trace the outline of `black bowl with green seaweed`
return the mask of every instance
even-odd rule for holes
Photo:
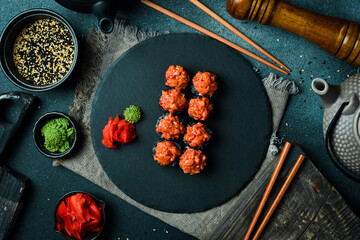
[[[10,81],[17,86],[25,90],[37,92],[49,90],[58,86],[73,75],[78,57],[79,49],[77,37],[69,22],[59,14],[53,11],[45,9],[31,9],[20,13],[11,19],[2,32],[0,39],[0,65],[3,71]]]
[[[40,117],[38,121],[35,124],[33,131],[33,138],[35,145],[40,152],[46,156],[50,158],[58,158],[66,156],[73,152],[77,144],[78,136],[76,123],[73,120],[73,119],[64,113],[58,112],[49,112]]]

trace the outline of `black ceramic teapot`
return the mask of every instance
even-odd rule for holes
[[[135,1],[131,0],[55,0],[56,2],[65,7],[74,11],[86,13],[92,13],[98,17],[99,23],[99,27],[102,32],[107,33],[112,32],[114,25],[114,19],[116,12],[120,9],[128,6]]]

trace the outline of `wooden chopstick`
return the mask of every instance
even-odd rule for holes
[[[254,42],[249,38],[234,27],[218,15],[203,4],[197,0],[188,0],[192,3],[209,15],[217,21],[223,25],[242,39],[258,50],[266,56],[284,68],[288,71],[291,72],[291,70],[281,62],[274,57],[269,53]]]
[[[231,42],[202,27],[176,14],[150,1],[146,0],[141,0],[141,4],[142,3],[168,16],[188,26],[193,28],[198,31],[203,33],[233,48],[254,59],[266,65],[271,67],[276,70],[281,72],[287,75],[289,73],[269,62],[250,52]]]
[[[280,202],[285,193],[290,185],[301,165],[302,164],[305,157],[304,155],[300,154],[295,164],[291,170],[285,182],[282,187],[277,196],[263,220],[259,228],[255,234],[253,238],[253,240],[257,240],[261,234],[272,215]]]
[[[277,178],[284,163],[291,146],[291,143],[287,142],[286,142],[282,151],[280,155],[279,159],[266,189],[258,207],[250,225],[250,226],[245,236],[244,240],[248,240],[249,239],[258,219],[263,209],[272,189]]]

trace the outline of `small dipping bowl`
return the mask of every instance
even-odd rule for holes
[[[40,152],[44,155],[50,158],[58,158],[66,156],[73,152],[77,143],[78,138],[77,127],[74,121],[69,116],[64,113],[58,112],[49,112],[40,117],[38,121],[36,122],[34,127],[33,130],[33,138],[35,145]],[[49,121],[57,118],[64,118],[68,120],[69,122],[69,127],[73,127],[74,129],[74,139],[70,147],[66,151],[61,153],[59,152],[51,152],[46,149],[43,145],[44,145],[44,138],[41,133],[41,128]]]
[[[50,10],[44,9],[31,9],[20,13],[10,20],[10,21],[5,27],[0,38],[0,65],[3,71],[10,81],[17,86],[25,90],[36,92],[44,91],[52,89],[58,86],[71,76],[74,71],[78,56],[79,49],[78,42],[76,35],[73,29],[67,20],[63,17],[57,13]],[[25,79],[18,71],[15,65],[13,58],[13,48],[15,40],[20,32],[20,31],[24,29],[28,24],[40,19],[45,19],[43,18],[48,18],[57,20],[66,28],[67,28],[72,38],[74,46],[74,55],[71,66],[64,76],[60,79],[54,83],[42,86],[43,85],[36,85]]]
[[[89,233],[85,235],[80,239],[85,240],[94,240],[98,238],[98,237],[101,233],[104,227],[105,223],[105,202],[102,201],[93,196],[93,195],[86,192],[80,191],[74,191],[66,194],[62,197],[60,199],[57,204],[55,208],[54,215],[54,231],[61,234],[62,235],[67,239],[73,240],[77,240],[77,238],[71,237],[69,236],[65,230],[61,231],[60,232],[57,228],[57,221],[56,214],[58,207],[63,200],[68,197],[78,193],[88,194],[95,202],[100,209],[101,217],[101,227],[99,231],[94,233],[89,232]]]

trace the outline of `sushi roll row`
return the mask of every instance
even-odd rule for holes
[[[170,65],[165,74],[166,81],[165,85],[173,89],[162,92],[159,103],[162,108],[169,113],[160,118],[156,126],[156,132],[159,133],[164,140],[157,143],[154,149],[154,160],[163,166],[173,165],[179,157],[179,166],[182,168],[183,172],[191,175],[200,173],[206,165],[206,157],[202,150],[204,146],[208,143],[211,138],[211,131],[201,122],[190,124],[185,129],[183,121],[179,118],[178,114],[186,109],[189,117],[198,121],[205,121],[209,116],[214,107],[207,96],[211,97],[218,88],[215,75],[209,72],[198,72],[193,79],[193,92],[196,91],[196,97],[187,102],[185,95],[182,91],[186,89],[190,80],[188,73],[183,67]],[[182,155],[179,144],[172,142],[180,139],[183,134],[183,141],[189,146]]]

